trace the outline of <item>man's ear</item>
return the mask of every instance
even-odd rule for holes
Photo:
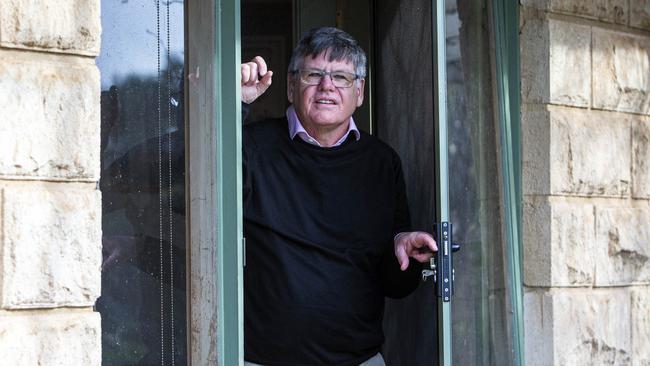
[[[362,105],[364,99],[364,95],[365,79],[364,80],[363,78],[358,80],[355,87],[357,94],[357,101],[356,106],[359,107]]]
[[[294,91],[293,88],[294,88],[292,75],[289,73],[287,76],[287,94],[288,100],[292,105],[293,103],[293,95]]]

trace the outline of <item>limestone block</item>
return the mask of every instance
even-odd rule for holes
[[[633,287],[631,291],[631,323],[632,329],[631,331],[633,359],[632,366],[646,366],[650,365],[650,339],[650,287]]]
[[[650,283],[650,231],[650,210],[645,208],[615,207],[596,207],[597,220],[596,233],[596,247],[593,253],[596,263],[596,285],[602,286],[615,285],[625,285],[633,283]]]
[[[32,59],[15,59],[3,57],[6,53],[0,56],[0,110],[2,114],[0,126],[0,175],[47,179],[70,179],[95,181],[99,179],[100,128],[99,75],[97,68],[92,62],[64,62],[35,55]],[[60,57],[64,59],[73,59],[69,57]]]
[[[99,191],[85,188],[68,188],[66,182],[39,187],[31,187],[34,183],[24,187],[13,185],[4,187],[2,191],[2,245],[0,249],[0,266],[2,273],[0,280],[0,308],[6,309],[69,306],[92,306],[100,293],[101,279],[101,201]]]
[[[593,3],[595,8],[594,15],[597,19],[618,24],[627,24],[628,16],[630,11],[628,2],[625,0],[594,0],[596,1],[583,0]]]
[[[541,198],[529,199],[524,200],[523,211],[524,272],[524,283],[528,286],[585,286],[593,284],[595,263],[591,256],[584,254],[594,252],[594,222],[593,205],[569,202],[550,202]]]
[[[75,311],[72,312],[62,312],[34,314],[19,312],[8,313],[0,315],[0,358],[2,365],[81,366],[101,365],[101,325],[99,313]]]
[[[523,104],[521,111],[521,124],[522,188],[523,195],[550,195],[550,190],[551,169],[550,164],[550,114],[547,108],[534,105],[529,105]]]
[[[632,146],[631,129],[634,121],[640,120],[639,116],[617,113],[551,106],[545,107],[524,104],[522,108],[521,134],[522,138],[522,187],[524,195],[554,195],[624,197],[631,194]],[[648,155],[644,155],[643,134],[636,137],[637,165],[635,173],[639,178],[639,195],[644,194],[647,180],[643,180],[647,173],[645,166]]]
[[[544,296],[543,306],[552,306],[551,318],[544,320],[552,322],[553,331],[554,357],[553,365],[563,366],[598,365],[630,365],[632,352],[630,334],[630,300],[626,289],[607,289],[605,290],[567,290],[555,291]]]
[[[0,4],[0,46],[34,49],[91,55],[99,54],[101,33],[100,8],[100,0],[60,0],[56,1],[38,0],[3,0]]]
[[[565,108],[550,107],[550,153],[551,185],[550,190],[552,194],[619,197],[629,195],[631,182],[631,115]]]
[[[594,28],[593,33],[593,107],[601,109],[614,110],[646,114],[650,114],[650,37],[634,35],[610,30]]]
[[[629,10],[627,0],[523,0],[522,5],[556,13],[570,14],[576,16],[600,20],[612,23],[626,24]]]
[[[650,117],[634,119],[633,124],[633,131],[632,135],[633,153],[632,180],[632,195],[636,198],[650,198]]]
[[[549,47],[550,41],[548,31],[548,22],[538,19],[529,19],[523,25],[521,29],[520,42],[521,97],[523,103],[548,103],[550,91],[549,76]]]
[[[533,366],[630,365],[632,357],[632,341],[630,337],[630,298],[626,289],[615,288],[594,290],[572,289],[527,291],[524,295],[524,305],[525,347],[526,365]]]
[[[548,304],[549,300],[542,291],[525,291],[524,296],[524,345],[525,365],[530,366],[546,366],[553,365],[554,348],[553,337],[553,316],[552,312],[553,308]],[[544,303],[545,298],[547,303]]]
[[[548,24],[550,41],[549,60],[550,103],[586,107],[590,105],[591,85],[589,76],[591,71],[591,27],[561,21],[549,20]]]
[[[551,211],[551,206],[540,198],[532,198],[526,197],[523,202],[522,219],[523,255],[523,281],[526,286],[549,286],[553,283],[551,270],[552,262],[555,258],[552,258],[551,238],[551,227],[550,223]]]
[[[591,81],[589,76],[591,72],[591,27],[552,19],[550,20],[532,20],[526,23],[522,30],[521,49],[522,93],[523,101],[530,103],[549,103],[585,107],[590,106],[591,88]]]
[[[644,29],[650,29],[650,0],[635,0],[630,2],[630,26],[639,28]]]

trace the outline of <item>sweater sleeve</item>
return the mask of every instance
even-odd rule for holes
[[[402,272],[394,252],[394,244],[391,239],[391,245],[389,245],[382,258],[382,283],[384,290],[384,295],[391,298],[401,298],[407,296],[417,288],[419,284],[421,271],[421,264],[415,260],[411,260],[408,269]],[[400,160],[395,152],[394,160],[395,192],[395,209],[393,227],[393,237],[400,232],[411,231],[411,222],[405,182]]]
[[[407,296],[415,290],[419,285],[421,273],[421,264],[415,260],[411,260],[407,270],[401,271],[400,267],[391,244],[390,250],[386,250],[382,258],[382,281],[384,296],[391,298],[402,298]]]

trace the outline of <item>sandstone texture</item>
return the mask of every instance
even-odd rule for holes
[[[631,309],[632,345],[633,359],[632,366],[646,366],[650,365],[650,339],[650,287],[636,287],[631,290]]]
[[[538,198],[536,201],[526,200],[523,207],[524,237],[524,281],[527,286],[587,286],[593,284],[595,264],[593,257],[584,253],[593,253],[595,239],[593,206],[587,204],[563,202],[543,202]]]
[[[630,298],[627,289],[594,290],[572,289],[545,290],[529,291],[524,295],[526,322],[525,327],[526,366],[546,366],[550,365],[565,366],[618,365],[632,365],[631,325],[629,321],[631,315]]]
[[[520,49],[521,53],[521,139],[523,214],[522,219],[525,338],[526,364],[535,366],[560,365],[617,365],[650,366],[650,50],[650,0],[522,0]]]
[[[594,67],[593,90],[593,104],[595,108],[645,114],[650,114],[650,37],[639,36],[605,29],[593,28],[593,63]]]
[[[597,19],[601,21],[612,23],[623,24],[627,23],[629,9],[627,0],[521,0],[522,5],[532,7],[550,12],[568,14],[586,18]],[[633,0],[632,3],[638,0]]]
[[[550,146],[551,162],[551,193],[569,195],[622,197],[630,195],[631,167],[631,123],[628,115],[562,108],[550,108],[551,142]]]
[[[525,366],[546,366],[553,365],[554,350],[555,346],[553,340],[553,308],[548,303],[544,303],[545,297],[542,291],[524,291],[524,328]]]
[[[549,103],[583,107],[590,106],[591,90],[591,83],[589,77],[584,77],[591,74],[591,27],[552,19],[530,19],[523,25],[521,37],[521,76],[522,100],[526,103]]]
[[[551,226],[549,222],[552,213],[550,205],[542,200],[543,198],[525,198],[523,204],[522,219],[523,265],[523,281],[525,286],[548,286],[553,282],[551,268],[554,259],[551,255],[552,251],[549,241],[551,237]]]
[[[631,355],[630,323],[624,320],[630,318],[630,304],[627,289],[615,290],[575,292],[568,290],[555,292],[544,300],[545,306],[552,305],[553,340],[555,347],[554,365],[562,366],[599,365],[631,365]]]
[[[550,106],[534,110],[522,110],[522,178],[524,194],[599,197],[627,197],[631,195],[632,147],[632,121],[637,117],[627,114]],[[641,169],[638,174],[642,176],[647,172]]]
[[[604,208],[596,207],[597,218],[596,233],[596,250],[592,252],[596,262],[596,285],[604,286],[615,285],[627,285],[637,283],[650,283],[650,209],[623,207]]]
[[[99,54],[101,37],[100,0],[0,0],[0,365],[100,366],[102,359],[100,314],[92,311],[101,289],[102,236],[101,231],[101,195],[96,186],[100,176],[100,76],[93,57]]]
[[[527,19],[523,25],[520,32],[521,84],[521,98],[523,103],[548,103],[549,97],[549,48],[548,23],[540,19]]]
[[[101,280],[101,201],[99,191],[92,189],[75,189],[64,187],[59,183],[44,187],[16,186],[4,187],[2,191],[2,240],[0,250],[0,308],[7,309],[30,308],[41,308],[65,306],[92,306],[100,294]]]
[[[525,195],[546,195],[550,194],[550,179],[551,174],[550,161],[550,117],[549,112],[546,107],[535,105],[527,105],[523,104],[521,114],[521,136],[522,192]]]
[[[646,199],[650,198],[650,117],[641,118],[635,119],[633,123],[632,139],[633,149],[633,156],[632,179],[633,177],[632,193],[633,197]]]
[[[32,314],[28,312],[0,314],[0,363],[5,365],[74,366],[101,366],[101,341],[100,318],[98,313],[77,311],[75,312],[63,312]]]
[[[591,89],[590,76],[591,70],[591,27],[555,20],[548,20],[549,47],[549,84],[549,102],[553,104],[559,104],[582,107],[588,107],[590,103]]]
[[[630,26],[639,28],[644,29],[650,29],[650,0],[631,0],[630,3]]]
[[[8,51],[0,55],[0,108],[2,119],[0,126],[0,176],[21,177],[32,179],[67,179],[93,181],[99,180],[100,126],[99,85],[99,72],[94,64],[81,62],[64,62],[54,58],[42,58],[36,57],[31,61],[19,58],[7,57]]]
[[[0,46],[32,49],[88,55],[95,55],[99,54],[101,34],[100,9],[100,0],[59,0],[55,1],[39,0],[3,0],[0,4]]]

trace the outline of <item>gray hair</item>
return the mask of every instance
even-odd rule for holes
[[[329,61],[344,61],[352,63],[358,77],[365,78],[366,74],[366,57],[365,53],[354,38],[347,33],[339,29],[331,27],[313,28],[303,36],[294,49],[289,63],[288,72],[293,74],[300,68],[305,57],[316,57],[329,51]]]

